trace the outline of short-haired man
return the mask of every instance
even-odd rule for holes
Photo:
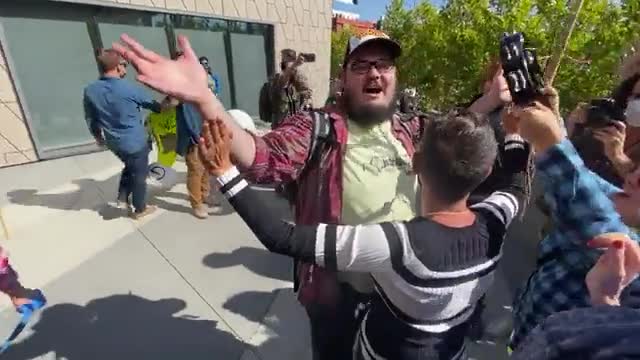
[[[99,145],[104,145],[116,155],[124,164],[118,190],[118,207],[125,209],[129,209],[132,203],[134,210],[131,215],[135,220],[155,212],[155,207],[146,205],[146,179],[148,171],[148,155],[150,150],[148,140],[148,136],[140,110],[142,108],[149,109],[155,112],[160,112],[162,108],[161,104],[153,100],[148,92],[124,79],[126,73],[127,63],[115,50],[107,49],[101,52],[97,58],[101,74],[100,78],[87,86],[84,91],[84,102],[85,116],[89,129]]]

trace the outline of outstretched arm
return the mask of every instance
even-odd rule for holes
[[[520,132],[534,147],[537,152],[537,169],[543,181],[546,197],[554,199],[549,204],[551,213],[555,224],[572,236],[559,237],[557,241],[574,242],[578,245],[585,245],[587,241],[601,234],[617,232],[626,234],[630,231],[622,222],[607,194],[603,192],[597,178],[586,167],[570,141],[564,136],[557,120],[558,115],[551,110],[552,107],[537,102],[531,106],[517,110],[520,121]],[[557,94],[553,91],[547,90],[549,98],[555,97],[557,102]]]
[[[217,178],[221,186],[220,190],[258,239],[269,251],[292,257],[296,259],[317,264],[331,270],[371,272],[383,271],[390,267],[390,253],[385,233],[380,225],[362,225],[354,226],[323,224],[312,226],[291,224],[282,220],[268,202],[264,202],[254,189],[249,186],[247,182],[235,167],[231,167]]]
[[[178,44],[184,55],[175,60],[160,55],[146,48],[128,35],[123,34],[120,39],[125,45],[114,43],[113,48],[128,61],[134,65],[138,74],[137,80],[161,93],[169,95],[181,101],[193,103],[201,113],[204,120],[221,120],[233,132],[234,138],[232,146],[233,156],[236,162],[243,167],[248,167],[253,164],[256,153],[256,145],[253,137],[236,124],[224,108],[222,104],[208,88],[206,72],[200,63],[187,38],[183,35],[178,36]]]
[[[202,157],[211,174],[217,177],[221,191],[263,245],[270,251],[314,263],[332,270],[372,272],[384,271],[390,267],[390,247],[381,225],[366,225],[350,226],[323,224],[312,226],[296,225],[282,221],[269,203],[263,201],[256,191],[252,189],[237,169],[232,165],[229,154],[230,150],[231,133],[226,129],[221,121],[205,122],[203,126],[203,138],[199,144]]]

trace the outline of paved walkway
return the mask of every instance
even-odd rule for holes
[[[207,220],[199,220],[191,216],[183,180],[168,192],[156,196],[154,201],[160,208],[159,212],[139,222],[134,222],[106,204],[114,199],[121,164],[110,153],[104,152],[8,168],[0,169],[0,212],[4,225],[0,225],[0,243],[10,251],[11,258],[26,285],[43,288],[49,299],[49,305],[32,327],[24,332],[18,342],[2,359],[143,359],[310,360],[308,329],[305,314],[291,293],[291,260],[268,253],[256,240],[240,219],[227,208]],[[522,246],[523,240],[516,236],[519,242],[507,244],[506,252],[516,254],[505,260],[510,270],[500,277],[490,295],[492,305],[488,317],[496,317],[510,301],[514,284],[526,277],[532,245]],[[6,336],[17,319],[5,298],[0,297],[0,337]],[[504,359],[504,345],[474,347],[473,354],[476,359]],[[175,165],[182,180],[186,170],[182,162]],[[278,201],[283,217],[288,211],[285,203]],[[270,201],[277,201],[272,192],[263,193]]]
[[[51,302],[39,320],[2,359],[14,359],[209,359],[310,359],[308,331],[303,311],[292,296],[290,283],[291,263],[288,259],[268,253],[255,239],[239,218],[227,209],[203,222],[191,216],[183,181],[169,192],[157,196],[155,202],[162,210],[138,223],[120,215],[119,211],[105,204],[115,196],[120,164],[110,153],[98,153],[0,170],[0,182],[3,192],[0,202],[1,215],[5,225],[0,228],[0,244],[8,249],[25,285],[43,288]],[[4,337],[16,323],[16,316],[3,296],[0,306],[0,336]],[[175,166],[183,179],[186,169],[181,162]]]

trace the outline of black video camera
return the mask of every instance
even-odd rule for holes
[[[300,53],[300,55],[304,60],[307,63],[315,62],[316,58],[316,55],[313,53]]]
[[[587,167],[609,182],[617,186],[622,186],[623,180],[618,174],[613,165],[605,155],[603,143],[594,137],[594,130],[609,126],[615,121],[625,121],[625,116],[624,111],[613,99],[607,98],[590,100],[586,110],[586,118],[584,123],[576,124],[570,139],[578,153],[585,163]]]
[[[586,128],[596,129],[609,126],[615,121],[625,122],[626,118],[625,113],[623,108],[619,106],[615,100],[610,98],[602,98],[590,101],[586,110],[586,119],[583,125]]]
[[[504,75],[509,87],[513,102],[518,105],[528,105],[537,97],[543,93],[544,85],[544,81],[542,71],[538,62],[535,49],[524,47],[525,39],[523,33],[515,33],[511,34],[505,33],[500,42],[500,55],[502,67],[504,71]]]

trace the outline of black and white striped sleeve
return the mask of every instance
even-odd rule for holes
[[[312,262],[332,270],[370,272],[386,271],[391,268],[389,241],[380,225],[355,225],[357,226],[321,224],[313,226],[309,225],[297,225],[286,222],[279,218],[268,202],[264,202],[250,186],[237,169],[234,167],[216,179],[221,186],[220,190],[262,244],[270,251],[308,262]]]
[[[479,209],[483,210],[497,220],[506,229],[514,218],[518,215],[524,201],[526,181],[529,161],[530,147],[523,138],[516,134],[508,134],[505,138],[505,142],[503,148],[501,149],[504,169],[506,178],[503,184],[485,200],[472,206],[473,209]]]
[[[485,211],[487,213],[492,215],[492,217],[498,220],[500,224],[506,228],[517,215],[520,207],[518,200],[514,195],[508,192],[496,191],[483,201],[473,205],[471,208]]]

